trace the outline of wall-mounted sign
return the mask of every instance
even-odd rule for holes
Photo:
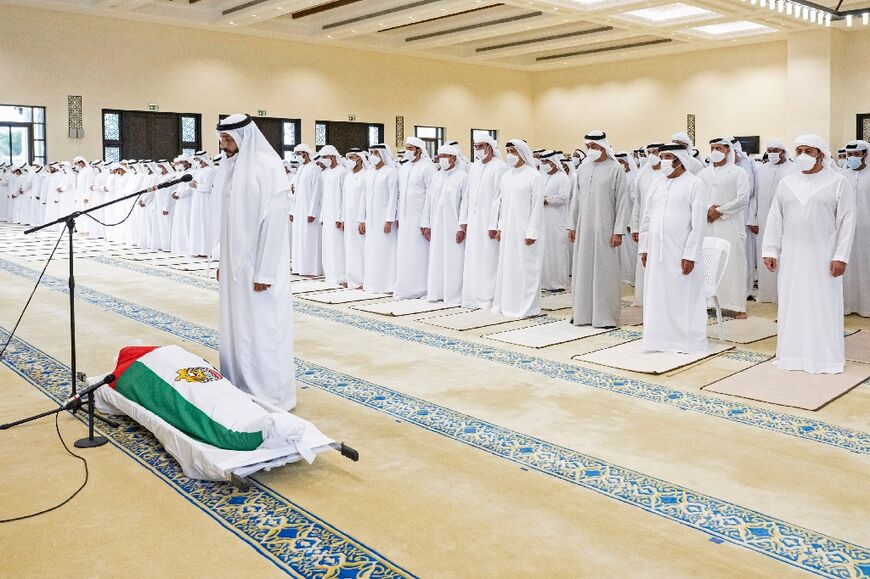
[[[152,104],[148,104],[148,110],[151,111],[159,111],[159,106],[158,104],[150,103]]]
[[[259,117],[266,117],[267,115],[267,111],[265,110],[258,110],[258,112],[257,113]]]
[[[354,115],[348,115],[347,119],[348,119],[349,122],[355,122],[356,120],[356,116]]]

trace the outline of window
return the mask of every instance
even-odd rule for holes
[[[376,144],[383,143],[384,141],[384,124],[368,124],[368,143],[369,147]]]
[[[445,137],[445,131],[443,127],[421,126],[415,126],[415,136],[424,141],[427,151],[431,157],[434,157],[437,153],[438,148],[444,143]]]
[[[201,136],[201,115],[193,113],[172,113],[141,111],[129,111],[104,109],[102,113],[103,158],[108,161],[118,161],[124,158],[145,159],[173,158],[179,154],[192,155],[202,147]]]
[[[498,131],[493,129],[471,129],[471,149],[472,156],[474,153],[474,144],[477,139],[482,136],[488,136],[497,141],[497,135]]]
[[[283,132],[282,155],[285,160],[292,160],[293,148],[301,142],[301,121],[298,119],[293,120],[287,119],[282,122]]]
[[[46,148],[45,107],[14,105],[0,105],[0,163],[39,162],[45,165],[46,159]]]

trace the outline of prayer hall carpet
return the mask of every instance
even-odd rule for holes
[[[322,306],[295,301],[300,415],[361,450],[360,464],[329,455],[309,467],[276,470],[258,478],[261,485],[405,572],[425,576],[602,576],[646,574],[660,576],[789,576],[810,572],[826,576],[866,576],[868,536],[867,491],[861,484],[870,459],[867,418],[851,404],[831,404],[819,413],[781,413],[760,404],[734,403],[696,392],[709,374],[732,372],[725,357],[712,368],[692,369],[668,381],[579,370],[566,375],[570,355],[631,339],[631,332],[617,331],[529,353],[522,347],[497,348],[478,331],[437,333],[411,316],[390,319],[351,311],[349,306]],[[230,568],[242,576],[286,572],[137,465],[114,446],[89,453],[93,479],[85,493],[59,511],[11,529],[0,527],[0,542],[15,536],[14,568],[26,571],[43,552],[40,539],[69,526],[99,530],[102,556],[81,573],[106,576],[127,572],[201,575]],[[80,361],[91,374],[106,369],[117,348],[128,343],[177,343],[206,358],[216,360],[216,292],[212,281],[141,266],[128,268],[108,258],[78,260]],[[67,359],[63,265],[58,265],[34,300],[37,315],[25,318],[20,337],[60,362]],[[19,472],[15,497],[49,465],[68,476],[46,481],[34,509],[68,493],[80,466],[58,450],[52,426],[44,423],[38,449],[1,457]],[[37,263],[0,262],[0,325],[10,328],[28,292]],[[10,408],[8,391],[0,396],[0,411],[5,420],[46,408],[46,400],[25,380],[0,366],[6,387],[25,408]],[[52,554],[30,576],[74,558],[75,545],[53,544]],[[167,547],[165,519],[193,538],[190,554],[175,540]],[[842,400],[867,401],[863,385]],[[770,355],[770,342],[752,346],[759,356]],[[108,533],[106,518],[117,519],[119,532]],[[68,429],[83,429],[68,416],[61,423]],[[261,512],[265,527],[276,523],[269,512]],[[135,546],[124,538],[146,534]],[[753,350],[738,355],[750,360]]]

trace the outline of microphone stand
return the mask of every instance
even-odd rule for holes
[[[69,254],[68,291],[69,295],[70,343],[71,350],[70,363],[70,397],[59,409],[42,413],[0,426],[0,431],[66,410],[70,411],[74,414],[82,406],[82,400],[78,393],[77,384],[79,380],[84,380],[84,375],[77,373],[75,309],[74,242],[75,221],[77,218],[103,208],[164,188],[192,180],[192,176],[188,174],[181,178],[168,181],[80,211],[76,211],[45,224],[28,229],[23,234],[28,235],[55,225],[64,224],[68,234]],[[100,446],[108,442],[106,438],[94,435],[93,422],[96,418],[115,428],[118,424],[104,417],[94,414],[93,388],[88,388],[82,393],[88,395],[89,401],[88,415],[89,437],[75,441],[75,446],[81,448]]]

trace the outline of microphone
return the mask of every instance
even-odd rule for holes
[[[82,403],[82,399],[86,397],[99,388],[103,386],[111,383],[116,380],[116,376],[110,373],[98,382],[84,389],[77,392],[66,401],[62,408],[63,410],[72,408],[76,409],[80,407]]]
[[[189,182],[193,180],[193,176],[188,173],[181,176],[180,178],[157,184],[154,189],[161,189],[169,187],[185,182]]]

